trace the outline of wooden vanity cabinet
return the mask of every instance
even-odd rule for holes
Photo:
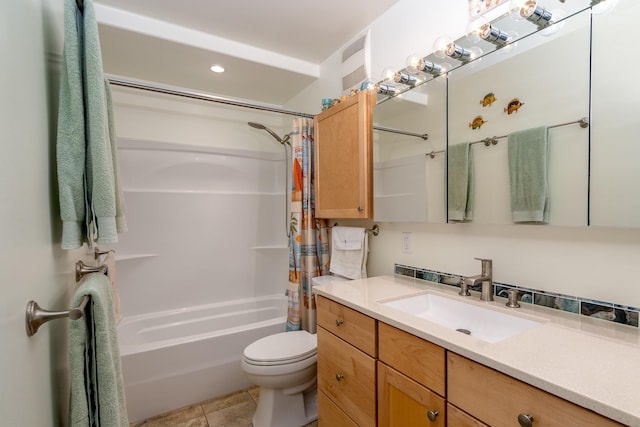
[[[318,295],[317,301],[318,315],[317,339],[318,343],[317,361],[319,398],[319,427],[348,426],[352,424],[363,427],[375,427],[377,415],[376,388],[376,362],[377,348],[376,344],[377,322],[370,317]]]
[[[448,383],[447,396],[448,402],[477,419],[493,427],[527,425],[526,419],[519,423],[519,416],[527,416],[532,418],[532,427],[618,427],[623,425],[612,420],[506,375],[448,351],[447,362],[447,379]],[[457,427],[471,425],[462,423],[456,424],[449,422],[449,427]]]
[[[317,218],[348,218],[371,219],[373,214],[373,108],[376,99],[374,91],[362,91],[355,95],[319,114],[314,118],[315,152],[315,214]]]
[[[445,352],[443,348],[389,325],[379,322],[378,403],[378,426],[383,427],[400,427],[409,426],[442,427],[446,426],[445,387],[446,378],[445,363]]]
[[[619,427],[623,425],[587,409],[447,350],[435,344],[372,318],[364,314],[322,296],[317,296],[318,320],[318,419],[320,427],[370,427],[511,427],[515,426],[550,427]],[[531,417],[532,423],[528,424],[526,416]]]

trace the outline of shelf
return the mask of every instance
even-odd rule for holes
[[[127,254],[123,255],[116,255],[115,260],[116,262],[123,261],[138,259],[146,258],[150,258],[159,256],[159,254]]]
[[[249,248],[252,250],[263,250],[282,249],[286,249],[290,248],[286,245],[264,245],[262,246],[254,246]]]

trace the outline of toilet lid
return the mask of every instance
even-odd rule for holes
[[[317,346],[317,336],[306,331],[293,331],[274,334],[260,339],[247,346],[244,351],[244,357],[248,362],[256,364],[280,364],[291,363],[305,359],[316,354]]]

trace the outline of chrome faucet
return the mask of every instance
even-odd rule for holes
[[[493,292],[494,294],[492,276],[492,260],[490,259],[474,258],[481,261],[481,274],[464,278],[461,285],[461,289],[458,295],[466,296],[470,295],[468,288],[475,285],[482,284],[481,296],[480,297],[481,301],[493,301]]]

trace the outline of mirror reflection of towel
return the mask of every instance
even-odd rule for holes
[[[467,142],[450,146],[448,149],[448,217],[449,221],[468,221],[472,220],[473,211],[474,189],[474,183],[473,150],[471,150],[471,144]]]
[[[332,228],[332,243],[330,267],[330,272],[350,279],[358,279],[367,277],[366,270],[366,266],[368,251],[368,236],[365,228],[357,227],[344,227],[336,226]]]
[[[548,126],[542,126],[508,134],[508,153],[510,180],[510,191],[512,216],[513,222],[531,222],[548,223],[549,217],[548,159]]]

